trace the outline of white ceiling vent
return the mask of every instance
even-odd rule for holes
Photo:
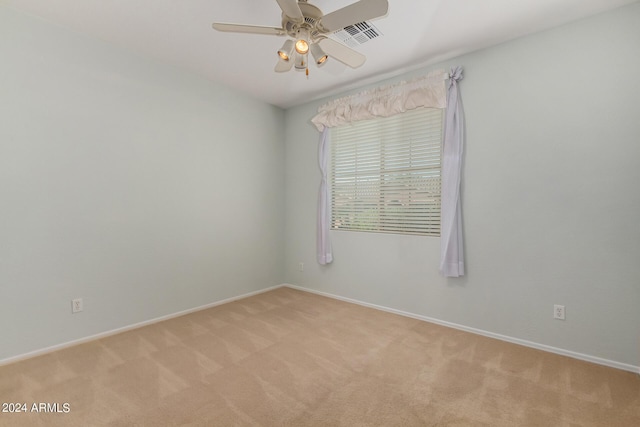
[[[346,27],[333,33],[330,37],[345,44],[346,45],[352,48],[356,47],[373,39],[381,36],[382,34],[373,24],[364,21]]]

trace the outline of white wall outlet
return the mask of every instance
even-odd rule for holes
[[[298,268],[300,272],[303,272],[304,270],[304,264],[303,262],[299,262],[299,264]]]
[[[554,305],[554,318],[557,319],[561,320],[565,320],[565,306],[563,305]]]
[[[82,298],[77,298],[72,300],[72,313],[77,313],[83,311],[83,302]]]

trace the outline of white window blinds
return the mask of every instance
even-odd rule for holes
[[[440,175],[443,109],[419,108],[389,117],[367,120],[332,128],[331,175],[331,228],[335,230],[365,231],[440,236],[441,181]]]

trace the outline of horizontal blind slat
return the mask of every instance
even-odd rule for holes
[[[347,230],[401,233],[438,236],[440,232],[440,172],[442,129],[442,109],[416,109],[395,116],[358,122],[332,129],[331,166],[331,227],[336,230]]]

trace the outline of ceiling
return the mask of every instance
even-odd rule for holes
[[[453,58],[460,55],[638,1],[631,0],[390,0],[387,16],[370,21],[383,35],[359,46],[355,49],[367,56],[365,64],[357,69],[351,69],[334,60],[319,68],[311,65],[309,78],[299,72],[275,73],[273,69],[277,61],[277,52],[285,38],[274,36],[215,32],[210,25],[213,21],[272,26],[281,26],[281,11],[275,0],[0,0],[12,8],[136,52],[189,70],[209,79],[240,90],[269,103],[284,108],[289,107]],[[354,0],[309,0],[326,14],[354,2]]]

